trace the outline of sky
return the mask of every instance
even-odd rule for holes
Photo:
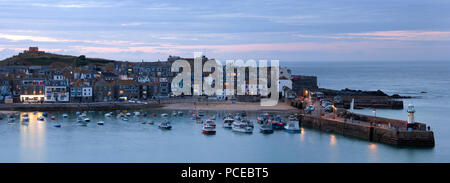
[[[116,0],[75,1],[19,0],[10,1],[0,0],[0,60],[21,52],[31,46],[37,46],[44,51],[62,54],[132,61],[147,61],[166,60],[169,55],[176,55],[184,57],[193,57],[193,52],[200,51],[208,57],[221,60],[234,59],[260,59],[289,61],[450,61],[450,0],[312,0],[308,1],[298,0],[269,0],[207,1],[203,0],[181,1],[162,0],[158,1]]]

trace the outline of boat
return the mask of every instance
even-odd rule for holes
[[[149,120],[147,123],[147,124],[151,124],[152,126],[154,123],[154,121],[153,120]]]
[[[55,122],[54,127],[60,128],[61,126],[61,124],[60,123],[56,123]]]
[[[127,112],[126,115],[127,116],[131,116],[131,113]]]
[[[202,133],[205,134],[216,134],[215,125],[214,127],[209,125],[204,125],[202,128]]]
[[[158,114],[152,113],[152,117],[156,117],[157,115]]]
[[[223,123],[223,127],[226,128],[232,128],[232,125],[234,121],[234,119],[229,116],[225,118]]]
[[[199,111],[198,114],[198,116],[203,117],[201,116],[205,116],[205,112],[203,111]]]
[[[217,125],[213,122],[215,121],[213,121],[209,119],[204,122],[204,126],[210,126],[215,128],[216,126]]]
[[[84,119],[85,122],[90,122],[90,118],[87,117],[85,118]]]
[[[65,113],[61,116],[64,118],[68,118],[68,114]]]
[[[36,119],[39,121],[44,121],[46,119],[42,116],[40,116]]]
[[[104,121],[99,121],[98,120],[97,125],[104,125]]]
[[[266,134],[272,133],[274,132],[272,126],[268,124],[264,124],[259,127],[261,133]]]
[[[123,121],[128,121],[130,119],[126,116],[121,118]]]
[[[175,111],[173,111],[172,114],[172,116],[176,116],[175,117],[179,114]]]
[[[176,112],[178,113],[178,116],[182,116],[183,114],[183,112],[181,111]]]
[[[85,122],[81,120],[77,120],[77,125],[82,126],[87,126],[87,122]]]
[[[77,110],[76,115],[80,115],[81,113],[82,112],[78,111]]]
[[[216,120],[216,115],[213,115],[211,118],[211,120]]]
[[[277,116],[270,120],[269,119],[269,124],[271,125],[273,129],[283,129],[285,125],[282,121],[281,117],[278,114]]]
[[[243,117],[247,117],[247,113],[244,111],[242,112],[241,113],[242,118]]]
[[[84,112],[79,115],[81,117],[86,117],[88,115]]]
[[[22,118],[22,122],[28,122],[29,121],[29,117],[28,114],[24,114]]]
[[[249,121],[243,121],[237,120],[239,121],[234,121],[232,125],[232,130],[236,132],[248,133],[252,133],[253,131],[253,127],[247,122]]]
[[[161,117],[168,117],[168,114],[167,113],[163,113],[162,115],[161,113]]]
[[[56,120],[56,117],[55,116],[51,116],[50,120],[51,119],[52,120]]]
[[[140,116],[142,114],[138,111],[135,111],[134,114],[136,116]]]
[[[46,113],[45,111],[42,115],[43,117],[47,117],[48,115],[47,111]]]
[[[8,124],[10,124],[14,123],[15,119],[15,117],[11,115],[12,116],[9,116],[8,120]]]
[[[287,132],[296,133],[300,133],[301,131],[300,126],[299,128],[299,123],[294,121],[289,121],[287,125],[286,124],[284,128]]]
[[[109,112],[104,115],[106,117],[111,117],[112,116],[112,112]]]
[[[160,123],[158,127],[162,129],[167,129],[168,130],[172,128],[171,123],[170,125],[170,121],[168,121],[167,119],[165,120],[164,121]]]

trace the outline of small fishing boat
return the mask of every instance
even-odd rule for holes
[[[199,111],[198,114],[198,116],[203,117],[201,116],[205,116],[205,112],[203,111]]]
[[[61,127],[61,124],[57,122],[57,123],[54,124],[54,127],[59,128]]]
[[[229,116],[225,118],[223,123],[223,127],[226,128],[232,128],[232,125],[234,121],[234,119]]]
[[[248,133],[252,133],[253,131],[253,127],[246,121],[234,121],[232,125],[232,130],[236,132]]]
[[[216,134],[216,132],[215,127],[207,125],[204,125],[202,128],[202,133],[205,134]]]
[[[131,113],[127,112],[126,115],[127,116],[131,116]]]
[[[82,126],[87,126],[87,122],[85,122],[81,120],[77,120],[77,125]]]
[[[157,115],[158,114],[152,113],[152,117],[156,117]]]
[[[44,121],[46,119],[42,116],[40,116],[36,119],[39,121]]]
[[[22,122],[28,122],[29,121],[29,117],[28,114],[24,114],[22,118]]]
[[[167,120],[164,120],[164,121],[160,123],[158,127],[162,129],[167,129],[168,130],[172,128],[172,127],[169,120],[165,119]]]
[[[161,117],[168,117],[168,114],[167,113],[163,113],[162,115],[161,113]]]
[[[271,125],[267,124],[264,124],[259,127],[260,131],[260,133],[267,134],[272,133],[274,132]]]
[[[47,117],[48,115],[48,113],[47,112],[43,112],[42,115],[43,117]]]
[[[152,125],[154,124],[154,121],[152,120],[150,120],[146,123]]]
[[[99,121],[98,120],[97,125],[104,125],[104,121]]]
[[[123,121],[128,121],[130,119],[126,116],[121,118]]]
[[[296,133],[300,133],[301,131],[300,126],[299,128],[299,123],[294,121],[289,121],[287,125],[286,124],[284,128],[287,132]]]
[[[183,114],[183,112],[181,111],[176,112],[178,113],[178,116],[182,116]]]
[[[173,111],[172,114],[172,116],[176,117],[178,114],[176,111]]]
[[[15,120],[15,117],[11,115],[12,116],[9,116],[8,120],[8,124],[13,124]]]
[[[79,116],[82,117],[86,117],[87,116],[86,112],[81,113]]]
[[[82,112],[78,111],[77,110],[76,115],[80,115],[81,113]]]
[[[52,120],[56,120],[56,117],[55,116],[51,116],[50,119]]]
[[[142,114],[138,111],[135,111],[134,114],[136,116],[140,116]]]
[[[65,113],[61,116],[64,118],[68,118],[68,114]]]
[[[204,126],[210,126],[215,128],[216,126],[217,125],[213,122],[215,121],[213,121],[209,119],[204,122]]]
[[[106,117],[112,117],[112,112],[109,112],[104,115]]]
[[[87,117],[85,118],[84,119],[85,122],[90,122],[90,118]]]

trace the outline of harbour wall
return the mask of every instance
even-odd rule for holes
[[[376,126],[342,122],[324,118],[311,116],[307,115],[300,115],[299,122],[302,126],[316,129],[326,131],[331,131],[334,133],[357,138],[374,142],[383,143],[398,146],[432,147],[434,147],[435,143],[434,138],[434,134],[432,131],[420,130],[413,130],[409,131],[405,129],[398,130],[394,129],[378,127]]]

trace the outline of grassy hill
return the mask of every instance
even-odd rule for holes
[[[102,65],[113,62],[117,62],[118,61],[96,58],[87,58],[84,56],[77,56],[63,55],[48,53],[40,52],[38,53],[21,53],[12,57],[4,59],[5,60],[0,61],[0,66],[4,66],[8,65],[13,66],[23,66],[38,65],[43,66],[56,64],[61,65],[70,65],[83,66],[89,64],[93,64]]]

